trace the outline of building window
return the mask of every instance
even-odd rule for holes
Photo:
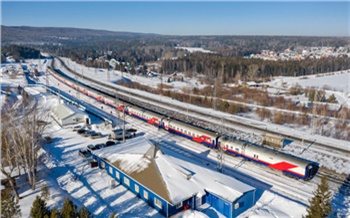
[[[154,198],[154,203],[157,207],[162,208],[162,202],[156,198]]]
[[[135,192],[139,193],[139,187],[136,183],[135,186]]]
[[[176,209],[178,209],[182,207],[182,202],[181,202],[177,204],[176,205]]]
[[[115,176],[119,181],[120,177],[119,172],[116,171],[115,174],[116,174]]]
[[[147,199],[148,199],[148,192],[144,190],[143,193],[144,198]]]
[[[104,170],[105,166],[105,162],[101,161],[100,164],[101,168],[103,168]]]
[[[113,171],[112,167],[109,167],[109,171],[111,175],[113,175]]]
[[[124,177],[124,184],[128,186],[130,186],[130,182],[128,178]]]
[[[239,203],[237,203],[234,205],[234,209],[237,210],[239,207]]]

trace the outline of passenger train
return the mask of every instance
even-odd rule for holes
[[[120,111],[124,110],[126,114],[153,125],[158,128],[163,129],[171,133],[179,135],[214,149],[223,149],[226,153],[237,156],[241,156],[247,160],[255,162],[269,167],[276,170],[283,172],[285,175],[306,180],[310,180],[316,175],[319,166],[318,163],[304,159],[269,148],[258,145],[245,141],[237,140],[234,138],[223,135],[177,120],[165,116],[131,104],[126,104],[108,93],[97,89],[88,85],[83,84],[66,75],[63,75],[49,68],[50,73],[58,80],[88,96],[94,99]],[[109,85],[100,83],[105,87]]]

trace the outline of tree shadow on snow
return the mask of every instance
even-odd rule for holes
[[[348,215],[350,211],[349,205],[350,205],[350,180],[350,173],[345,180],[344,179],[343,183],[338,189],[337,194],[336,192],[333,196],[332,202],[332,208],[334,212],[333,216],[336,217],[346,217],[347,213]]]

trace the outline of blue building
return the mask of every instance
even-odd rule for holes
[[[121,184],[161,213],[165,216],[169,217],[189,208],[194,209],[198,209],[204,204],[209,205],[227,217],[235,217],[254,205],[255,188],[245,184],[235,179],[198,165],[181,160],[163,153],[159,147],[142,138],[135,138],[125,143],[105,148],[97,151],[93,154],[93,158],[97,160],[101,169],[105,169],[108,174]]]

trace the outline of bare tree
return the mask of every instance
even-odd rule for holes
[[[42,135],[47,125],[42,116],[43,113],[37,108],[34,108],[31,113],[25,116],[17,129],[13,135],[15,138],[17,151],[21,159],[22,164],[26,170],[27,176],[32,189],[34,190],[35,188],[36,175],[38,160],[38,152],[41,147],[42,143]]]
[[[17,201],[19,201],[19,195],[17,191],[15,181],[12,177],[13,173],[16,168],[17,164],[17,155],[15,151],[14,146],[12,146],[12,141],[11,137],[9,137],[13,128],[14,121],[12,116],[8,113],[2,113],[1,116],[2,121],[1,124],[1,170],[2,174],[6,177],[14,194]]]
[[[43,110],[33,106],[30,112],[25,112],[24,107],[21,114],[17,109],[12,108],[7,110],[2,110],[1,134],[2,145],[1,170],[5,176],[9,178],[10,184],[14,191],[17,200],[19,198],[17,192],[15,192],[15,186],[14,181],[10,179],[12,174],[16,167],[19,169],[22,167],[27,175],[27,178],[33,190],[35,190],[36,172],[38,161],[38,152],[41,147],[42,141],[42,135],[47,125],[43,118],[44,114]]]

